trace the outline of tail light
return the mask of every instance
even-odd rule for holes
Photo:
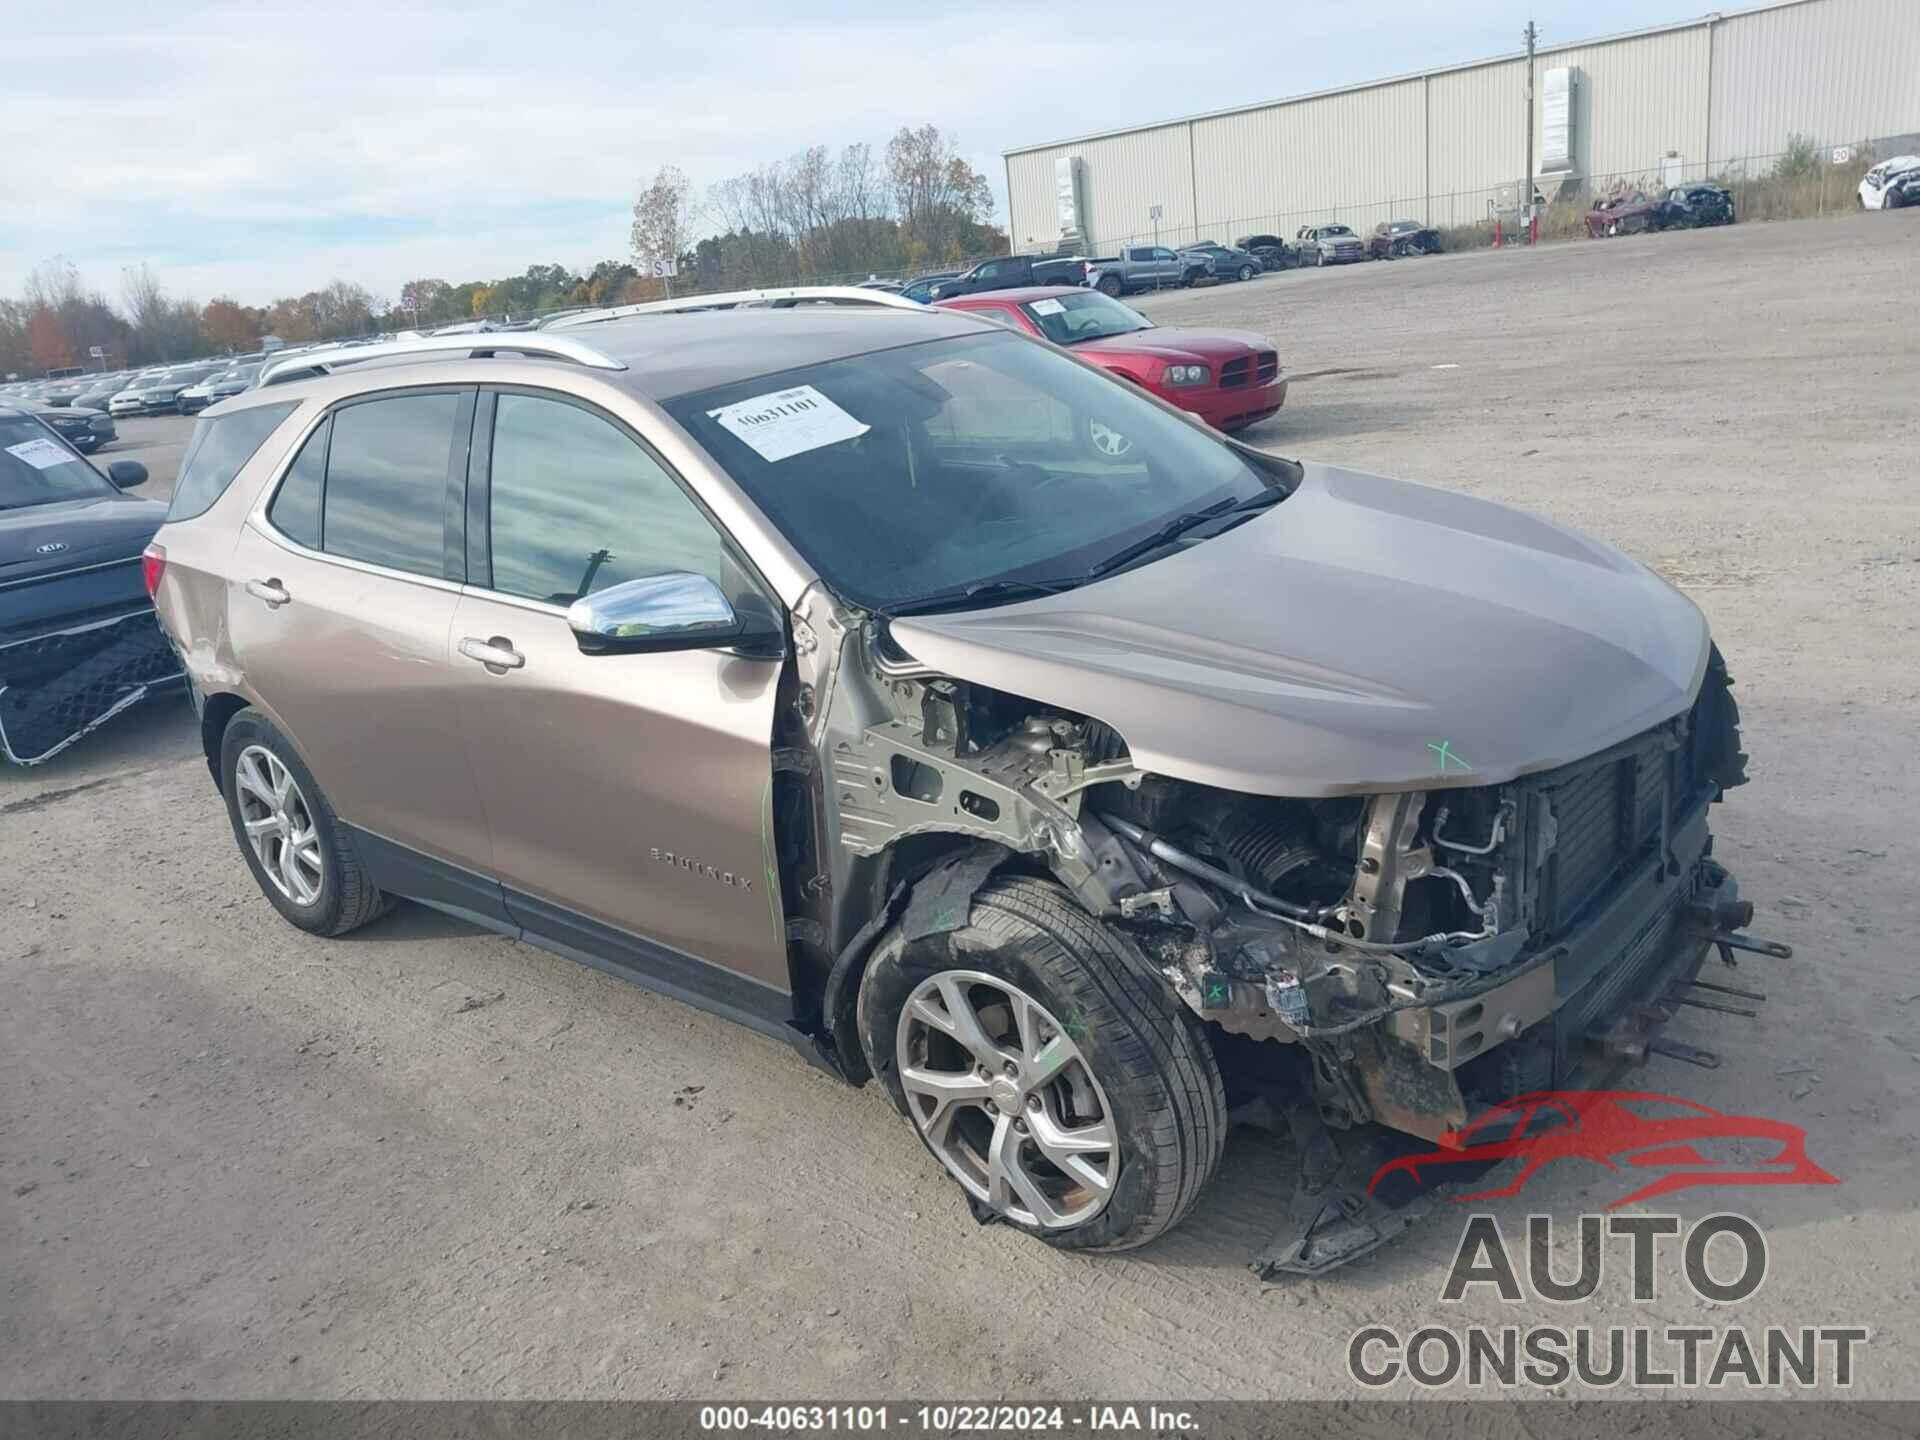
[[[157,543],[151,543],[144,551],[142,555],[143,578],[146,590],[150,598],[155,597],[165,571],[166,563],[166,550]]]

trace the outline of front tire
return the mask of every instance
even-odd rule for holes
[[[258,709],[246,708],[234,716],[221,737],[221,782],[236,843],[263,894],[290,923],[310,933],[334,937],[365,925],[391,909],[391,900],[376,888],[317,782],[285,736]]]
[[[973,897],[968,922],[956,931],[907,941],[897,928],[886,937],[863,979],[858,1005],[859,1029],[869,1065],[921,1138],[976,1206],[1059,1249],[1113,1251],[1145,1245],[1188,1214],[1217,1166],[1227,1125],[1219,1067],[1196,1022],[1147,962],[1123,939],[1084,913],[1053,883],[1016,876],[993,881]]]

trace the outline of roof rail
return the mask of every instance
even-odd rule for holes
[[[822,304],[921,311],[924,307],[895,293],[856,286],[798,286],[703,294],[561,314],[542,322],[542,330],[563,330],[637,315],[748,308],[788,309],[805,305]]]
[[[570,361],[596,369],[625,370],[625,364],[579,340],[520,331],[509,334],[467,334],[432,336],[382,343],[331,347],[296,353],[264,363],[254,388],[330,373],[345,366],[390,359],[490,358],[499,352]]]

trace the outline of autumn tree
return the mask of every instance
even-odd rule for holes
[[[961,156],[952,138],[930,123],[916,130],[903,126],[888,144],[885,160],[898,218],[910,259],[932,261],[956,261],[966,258],[976,231],[992,215],[993,199],[990,183]]]
[[[690,199],[691,187],[686,175],[674,165],[660,167],[651,185],[642,191],[634,206],[630,237],[632,251],[642,271],[659,262],[676,261],[689,246],[696,213]]]
[[[417,326],[429,326],[447,323],[464,315],[464,308],[456,300],[453,287],[445,280],[433,278],[411,280],[402,286],[394,310],[405,317],[405,323]]]
[[[260,310],[242,305],[228,297],[218,297],[208,303],[201,315],[201,327],[204,338],[215,349],[230,352],[243,352],[252,350],[263,332],[264,314]]]
[[[29,351],[34,364],[42,370],[73,366],[76,362],[73,346],[55,311],[44,303],[33,309],[29,325]]]
[[[20,301],[0,298],[0,380],[26,374],[33,365],[30,342],[31,307]]]

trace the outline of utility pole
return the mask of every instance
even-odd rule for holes
[[[1526,169],[1523,179],[1527,212],[1531,218],[1534,189],[1534,148],[1535,58],[1538,35],[1536,24],[1530,19],[1524,31],[1527,55],[1525,138]]]

